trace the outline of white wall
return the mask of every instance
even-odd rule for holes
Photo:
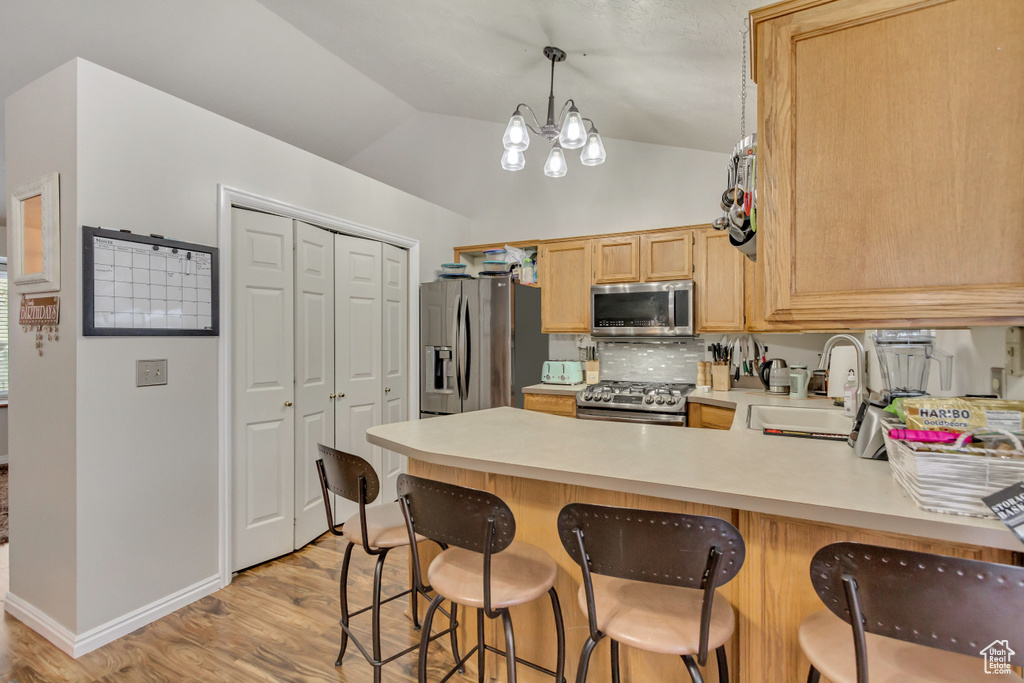
[[[542,170],[549,146],[535,138],[526,153],[527,168],[515,173],[504,171],[500,165],[504,125],[422,112],[357,154],[346,166],[450,208],[472,219],[472,243],[527,239],[546,239],[707,223],[720,214],[719,199],[724,190],[726,154],[605,138],[608,157],[603,165],[588,168],[581,165],[576,152],[568,152],[569,170],[566,176],[556,179],[546,177]]]
[[[37,354],[34,337],[13,324],[10,333],[10,477],[9,481],[10,525],[10,581],[13,592],[68,630],[76,628],[76,592],[77,546],[76,431],[77,391],[76,366],[77,249],[74,237],[77,231],[77,199],[76,64],[68,63],[10,96],[5,103],[6,120],[7,198],[15,187],[56,170],[60,177],[62,291],[62,334],[59,342],[47,342],[42,357]],[[17,321],[18,287],[10,287],[9,320]]]
[[[77,610],[65,624],[78,635],[218,574],[217,480],[218,472],[218,379],[216,338],[82,338],[76,296],[68,296],[61,325],[77,331],[77,394],[72,387],[66,413],[77,418],[77,433],[56,450],[77,469],[77,553],[69,563],[72,585],[77,584]],[[433,264],[448,260],[453,245],[468,241],[469,223],[465,218],[93,64],[79,60],[61,68],[70,73],[70,101],[62,104],[62,114],[75,118],[74,95],[77,90],[78,199],[62,206],[71,222],[65,236],[64,294],[76,291],[82,224],[161,234],[198,243],[217,245],[217,184],[221,183],[291,204],[421,240],[423,278],[432,278]],[[134,385],[134,363],[139,358],[167,358],[169,382],[165,387],[137,389]],[[27,98],[14,114],[8,107],[9,133],[34,132],[32,119],[43,113]],[[20,462],[40,439],[12,421],[12,463]],[[30,376],[25,383],[12,384],[12,407],[50,394]],[[21,554],[24,534],[12,541],[12,592],[30,602],[41,597],[21,595],[30,586],[27,575],[13,572],[13,559]],[[44,528],[12,503],[12,532],[20,522],[42,536]],[[19,496],[33,495],[52,504],[48,488],[35,483],[20,489]],[[23,567],[45,578],[58,570],[33,560]],[[9,171],[22,170],[9,156]],[[66,376],[75,375],[74,357]],[[23,349],[12,365],[24,362]],[[12,494],[21,483],[13,478]]]

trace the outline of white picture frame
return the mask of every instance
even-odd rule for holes
[[[60,291],[60,223],[59,200],[59,174],[53,171],[31,182],[16,187],[12,193],[10,210],[11,250],[9,257],[9,283],[21,293],[32,293]],[[33,268],[31,272],[25,272],[26,226],[26,202],[40,196],[41,236],[41,257],[39,269]]]

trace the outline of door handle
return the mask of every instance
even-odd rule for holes
[[[343,398],[345,397],[345,393],[338,393],[337,396],[337,398]]]
[[[334,399],[336,396],[336,394],[332,393],[329,396],[330,399]]]
[[[290,407],[293,405],[292,402],[293,401],[287,401],[287,399],[284,403],[285,408],[286,407]]]
[[[384,393],[388,393],[392,390],[388,387],[385,387],[384,391],[386,392]]]
[[[471,358],[470,354],[469,305],[468,297],[463,300],[462,320],[460,325],[462,337],[462,341],[460,345],[460,363],[461,367],[460,380],[460,388],[463,400],[468,399],[469,379]]]
[[[455,366],[455,376],[458,394],[460,400],[464,399],[461,377],[462,375],[462,365],[460,361],[461,349],[461,342],[460,338],[462,326],[460,320],[462,305],[462,297],[460,293],[456,300],[455,309],[452,320],[452,353]]]

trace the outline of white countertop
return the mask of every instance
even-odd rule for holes
[[[738,409],[731,431],[579,420],[508,407],[379,426],[367,430],[368,442],[423,461],[466,469],[648,495],[915,536],[1020,551],[1021,543],[999,521],[928,512],[918,509],[892,477],[888,462],[859,459],[845,443],[767,436],[746,427],[747,405],[757,404],[830,406],[829,399],[813,398],[799,401],[743,389],[692,395],[689,399]]]
[[[574,395],[588,386],[586,383],[582,383],[569,385],[561,385],[541,383],[524,387],[521,391],[525,394],[538,394],[561,395]]]

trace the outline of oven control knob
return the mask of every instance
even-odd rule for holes
[[[605,393],[602,398],[602,400],[606,402],[610,402],[612,398],[612,397],[611,393]]]
[[[665,397],[661,395],[658,395],[655,400],[656,403],[660,405],[665,403]]]
[[[648,394],[650,395],[645,396],[644,401],[645,403],[650,404],[654,402],[654,398],[653,395]]]
[[[674,396],[668,396],[666,399],[666,404],[672,406],[670,405],[675,405],[677,402],[677,398]]]

